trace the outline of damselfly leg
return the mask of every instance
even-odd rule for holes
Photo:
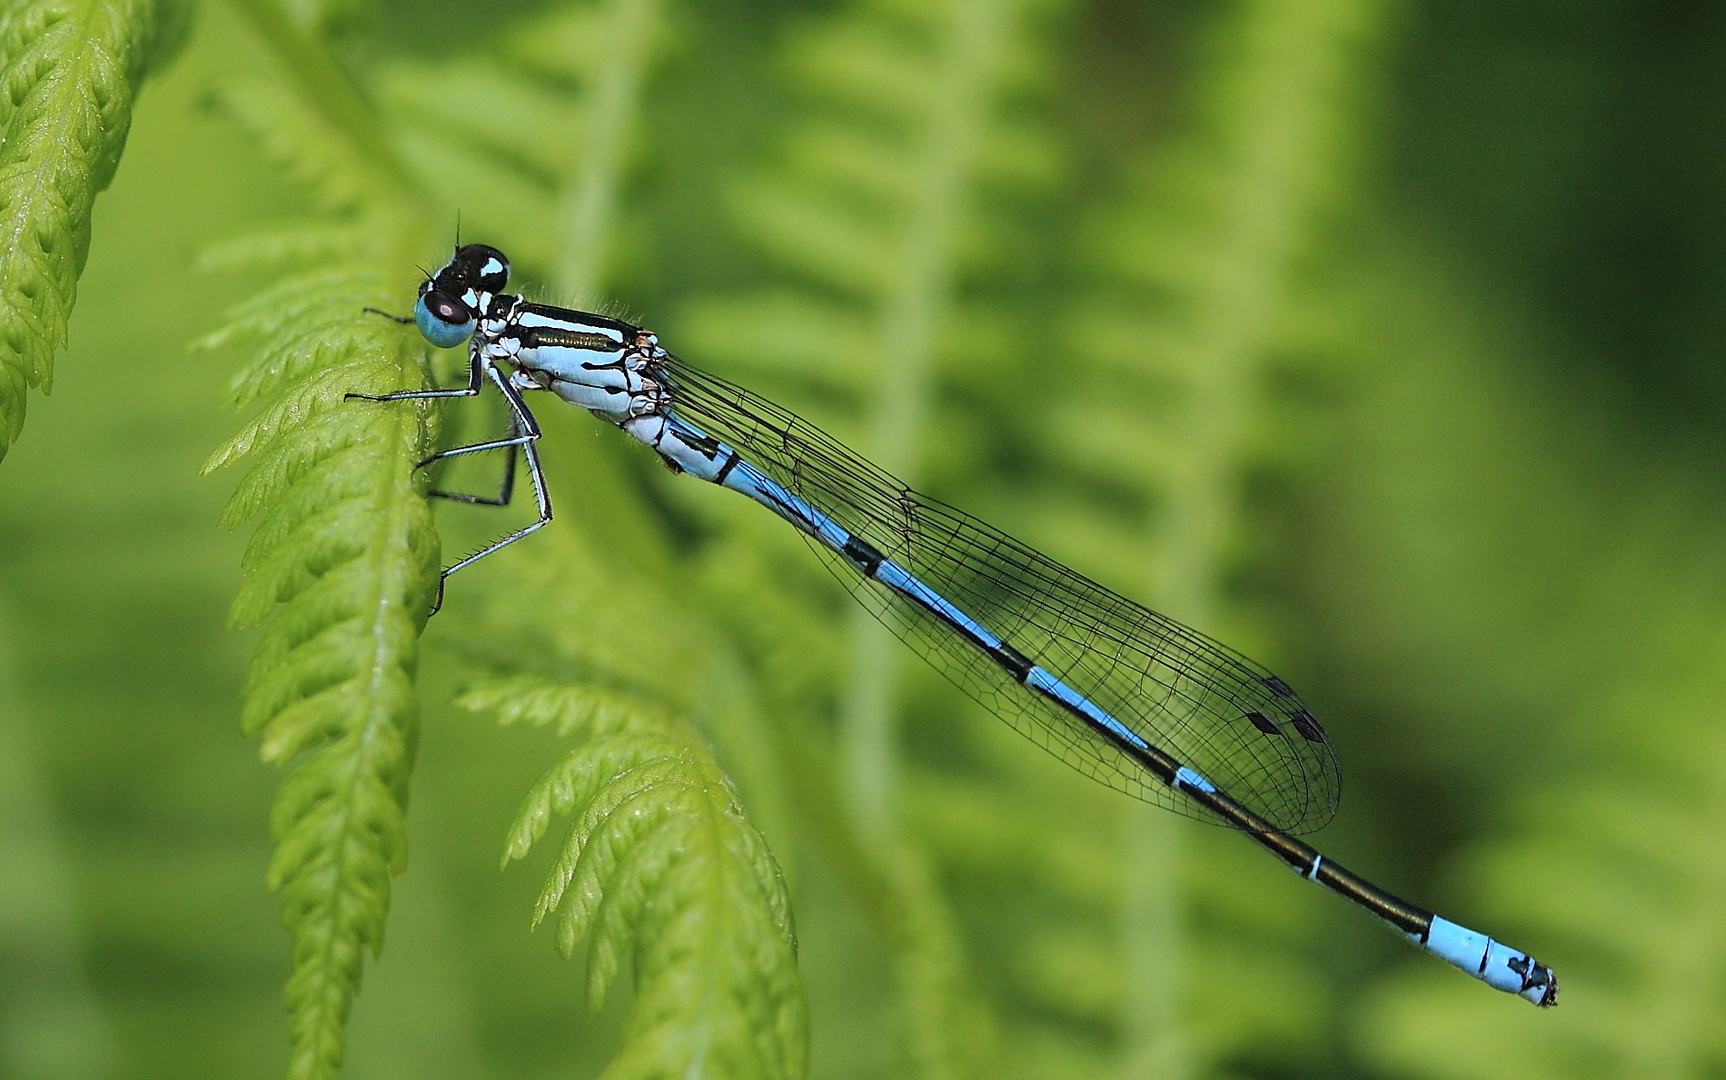
[[[485,363],[481,357],[474,355],[470,363],[470,377],[467,387],[456,388],[392,392],[384,395],[370,395],[350,392],[344,395],[344,400],[363,400],[377,402],[438,399],[478,396],[483,384]]]
[[[499,494],[493,497],[434,489],[428,492],[428,496],[474,505],[497,506],[508,506],[512,499],[516,465],[516,446],[523,445],[529,440],[524,437],[512,413],[509,423],[509,435],[503,441],[458,448],[435,455],[420,464],[422,466],[442,457],[485,449],[508,447],[509,451],[505,459]]]
[[[345,399],[379,402],[438,399],[478,396],[486,377],[497,386],[510,410],[509,437],[443,450],[417,463],[417,469],[439,460],[494,449],[508,450],[501,492],[497,498],[434,490],[428,495],[471,504],[507,506],[513,492],[516,446],[520,446],[526,460],[538,515],[536,520],[498,539],[442,570],[430,614],[437,614],[443,602],[445,582],[450,575],[540,529],[552,519],[552,510],[535,444],[541,436],[540,427],[519,392],[499,370],[476,355],[471,360],[469,386],[460,388],[393,392],[385,395],[345,394]]]
[[[523,400],[518,389],[495,367],[487,365],[485,371],[503,395],[512,410],[513,422],[525,432],[515,440],[508,440],[494,444],[498,446],[520,444],[526,459],[538,515],[536,520],[504,536],[444,569],[440,577],[438,596],[432,610],[434,614],[441,606],[444,581],[448,576],[542,528],[553,516],[535,443],[542,436],[537,422]],[[474,449],[469,446],[433,456],[445,456]]]

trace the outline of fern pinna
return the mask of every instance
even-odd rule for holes
[[[549,528],[535,535],[535,560],[491,560],[479,571],[488,588],[451,614],[464,628],[457,648],[468,683],[457,704],[511,722],[549,726],[583,741],[552,766],[523,801],[510,832],[504,862],[525,857],[557,816],[573,818],[535,906],[534,924],[555,915],[554,940],[566,957],[587,937],[589,1007],[598,1010],[625,957],[633,959],[635,1002],[620,1051],[605,1074],[613,1080],[675,1075],[798,1077],[806,1070],[807,1028],[790,903],[779,866],[718,762],[710,738],[735,762],[748,754],[728,732],[760,724],[748,695],[736,693],[723,635],[703,632],[703,618],[670,582],[652,579],[577,528]],[[657,628],[670,624],[689,630],[691,646],[675,665],[664,663]],[[749,770],[750,794],[760,794],[759,769]],[[620,588],[635,600],[630,606],[612,603]]]
[[[1290,408],[1274,396],[1276,365],[1287,338],[1288,297],[1338,179],[1331,164],[1353,147],[1362,108],[1357,90],[1377,65],[1384,3],[1244,1],[1218,17],[1191,105],[1195,121],[1131,168],[1124,189],[1088,223],[1084,295],[1070,337],[1086,344],[1072,355],[1059,403],[1045,419],[1046,437],[1063,473],[1091,491],[1109,492],[1084,514],[1097,557],[1127,580],[1138,579],[1156,607],[1206,627],[1229,622],[1224,585],[1230,564],[1261,553],[1264,541],[1241,497],[1245,475],[1287,466],[1292,440],[1269,437]],[[1122,949],[1088,961],[1122,978],[1123,1059],[1133,1068],[1169,1077],[1204,1075],[1254,1041],[1283,1040],[1294,1055],[1331,1004],[1289,924],[1314,922],[1314,908],[1215,902],[1231,893],[1243,870],[1229,846],[1167,818],[1127,808],[1119,912]],[[1279,1006],[1220,1008],[1240,977],[1273,991],[1256,1000]],[[1238,953],[1228,966],[1182,962],[1188,952],[1197,957]],[[1204,894],[1207,926],[1194,927],[1192,894]],[[1131,492],[1131,518],[1105,508]]]
[[[581,734],[585,742],[556,763],[526,796],[511,830],[504,861],[525,857],[555,817],[574,817],[535,907],[534,922],[556,915],[555,944],[568,957],[587,938],[589,1009],[598,1011],[625,958],[633,955],[635,1002],[622,1050],[605,1074],[615,1080],[675,1075],[776,1078],[804,1075],[807,1035],[789,898],[778,865],[701,736],[664,704],[595,683],[526,672],[484,674],[472,681],[458,703],[470,709],[497,713],[501,721],[555,725],[563,735]]]

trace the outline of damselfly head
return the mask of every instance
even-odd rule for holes
[[[509,270],[507,259],[500,251],[487,245],[473,244],[458,248],[448,264],[422,284],[415,308],[415,320],[423,334],[432,344],[446,348],[458,345],[469,337],[475,328],[477,313],[486,310],[492,296],[498,293],[507,285]]]

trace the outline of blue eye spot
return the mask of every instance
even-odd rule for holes
[[[431,290],[422,295],[416,303],[414,311],[416,324],[425,338],[436,347],[447,348],[459,345],[471,335],[475,326],[474,314],[468,307],[436,290]]]

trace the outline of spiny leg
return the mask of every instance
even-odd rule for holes
[[[445,582],[450,575],[538,530],[552,519],[552,510],[545,486],[543,473],[534,443],[541,435],[537,422],[516,389],[496,368],[488,365],[484,370],[502,393],[512,412],[512,423],[525,432],[511,445],[520,444],[526,459],[538,513],[537,520],[498,539],[441,571],[436,598],[429,614],[435,614],[442,606]]]
[[[411,400],[444,399],[477,396],[482,388],[482,370],[486,365],[478,348],[470,350],[470,378],[466,388],[458,388],[392,392],[384,395],[344,394],[344,400],[363,400],[375,402]],[[512,414],[510,425],[511,437],[503,440],[452,449],[434,454],[416,464],[415,468],[421,468],[440,458],[506,446],[517,445],[524,441],[520,426]],[[501,496],[495,501],[482,497],[435,491],[428,492],[431,496],[490,505],[504,505],[508,503],[513,485],[514,456],[512,452],[506,465],[505,476]],[[404,319],[367,307],[367,312],[374,312],[396,321]]]
[[[482,387],[483,371],[487,366],[476,347],[470,351],[470,378],[466,388],[458,388],[392,392],[384,395],[371,395],[355,393],[344,394],[344,400],[364,400],[378,402],[437,399],[478,396]]]
[[[442,450],[417,463],[415,468],[421,468],[435,461],[462,455],[526,444],[538,439],[541,433],[536,420],[521,401],[519,394],[512,386],[505,396],[509,401],[509,393],[515,393],[510,424],[510,437]],[[488,368],[499,387],[508,386],[508,380],[500,375],[494,368]]]
[[[464,493],[435,490],[428,491],[429,496],[470,504],[492,506],[506,506],[511,502],[515,477],[516,461],[515,445],[524,445],[525,440],[516,437],[522,434],[512,412],[509,424],[510,437],[497,445],[506,445],[510,447],[506,456],[500,492],[495,498]]]

